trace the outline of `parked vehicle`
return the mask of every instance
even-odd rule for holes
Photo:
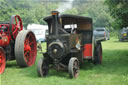
[[[110,38],[109,30],[104,27],[99,27],[95,28],[94,32],[94,36],[97,38],[104,37],[103,41],[104,40],[109,40]]]
[[[50,69],[53,68],[57,70],[68,70],[70,77],[71,78],[75,78],[77,77],[79,73],[80,65],[81,64],[85,61],[83,60],[87,60],[91,61],[96,64],[101,64],[102,62],[102,47],[100,39],[98,40],[97,40],[93,38],[92,19],[88,17],[79,16],[75,15],[71,15],[67,14],[59,15],[59,12],[57,11],[53,11],[51,16],[44,18],[48,25],[48,34],[46,37],[47,48],[46,53],[43,54],[44,57],[39,60],[37,70],[39,76],[43,77],[47,76]]]
[[[119,41],[123,41],[128,40],[128,28],[126,27],[127,28],[123,27],[125,28],[119,30],[118,35]]]
[[[22,21],[19,15],[14,15],[10,17],[12,18],[11,19],[9,23],[8,22],[6,23],[4,22],[0,23],[0,74],[2,74],[4,72],[6,64],[6,61],[15,60],[15,58],[17,63],[20,67],[24,67],[31,66],[35,63],[37,51],[36,50],[36,39],[34,33],[32,31],[24,30],[23,29]]]

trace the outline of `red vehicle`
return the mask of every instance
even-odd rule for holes
[[[36,46],[36,39],[34,33],[32,31],[24,30],[23,29],[22,21],[20,17],[21,16],[16,15],[13,15],[12,17],[11,15],[11,19],[9,23],[3,23],[5,22],[0,23],[0,74],[2,74],[4,72],[6,64],[6,61],[15,60],[16,58],[16,61],[20,67],[24,67],[31,66],[35,63],[37,53]]]

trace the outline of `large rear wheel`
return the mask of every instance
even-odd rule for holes
[[[0,74],[2,74],[4,72],[6,64],[6,58],[4,50],[0,47]]]
[[[97,43],[99,44],[95,47],[94,54],[94,64],[102,64],[102,48],[101,43]]]
[[[31,31],[26,30],[22,30],[22,32],[21,30],[17,36],[15,43],[15,57],[17,62],[19,66],[23,67],[32,66],[35,62],[37,53],[37,49],[36,40],[34,33]]]

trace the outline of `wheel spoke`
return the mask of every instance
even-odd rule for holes
[[[27,61],[28,64],[29,60],[30,62],[29,55],[24,56],[26,57]]]
[[[17,24],[17,19],[15,15],[16,26]]]
[[[74,68],[77,69],[78,67],[76,60],[74,63]]]
[[[15,24],[12,24],[12,33],[15,29]]]
[[[35,43],[33,42],[32,41],[29,45],[31,46],[31,45]]]
[[[30,41],[31,35],[28,35],[26,39],[26,40]]]
[[[24,54],[24,56],[26,56],[28,52],[26,51]]]
[[[17,27],[19,31],[21,30],[20,23],[19,21],[17,25],[16,27]]]
[[[24,57],[26,62],[28,62],[28,60],[26,56]]]
[[[18,33],[17,30],[14,35],[14,37],[15,39]]]
[[[30,64],[28,63],[32,63],[32,61],[33,57],[31,55],[33,54],[30,52],[29,51],[27,55],[28,62],[26,63]]]
[[[73,69],[74,73],[74,77],[77,77],[78,73],[78,65],[77,61],[74,61],[74,68]]]
[[[25,44],[28,45],[29,43],[29,39],[25,39]]]
[[[18,30],[17,28],[16,28],[13,33],[14,36],[15,34]]]

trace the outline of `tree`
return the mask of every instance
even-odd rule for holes
[[[56,9],[59,3],[60,2],[56,3],[56,2],[54,3],[47,0],[42,2],[41,0],[36,0],[38,1],[34,0],[33,1],[31,0],[0,0],[0,21],[9,21],[9,20],[12,15],[16,15],[16,14],[21,16],[23,23],[24,27],[25,27],[29,24],[35,23],[40,24],[46,24],[44,20],[43,22],[43,18],[49,15],[51,11]],[[54,1],[56,0],[52,0]]]
[[[5,21],[9,20],[12,15],[16,14],[20,15],[23,21],[24,28],[25,27],[29,24],[35,23],[40,24],[46,24],[43,18],[50,15],[51,13],[51,11],[56,10],[59,6],[60,8],[60,3],[67,1],[68,0],[0,0],[0,21]],[[108,9],[108,8],[104,3],[103,1],[99,2],[98,0],[90,0],[92,1],[86,0],[74,0],[73,4],[71,9],[67,9],[64,13],[71,14],[79,15],[83,16],[87,16],[93,18],[93,22],[95,27],[98,26],[109,26],[113,25],[113,20],[109,14]],[[120,20],[118,20],[118,23],[122,21]],[[115,26],[115,23],[114,24]]]
[[[113,25],[117,28],[127,27],[128,25],[128,4],[127,6],[128,2],[127,0],[106,0],[106,2],[109,7],[110,12],[112,17],[115,18],[115,21]]]
[[[91,17],[93,20],[94,27],[111,27],[112,24],[111,24],[114,20],[110,15],[109,13],[108,6],[104,4],[104,0],[101,1],[101,0],[100,1],[96,0],[91,1],[87,0],[75,0],[73,4],[73,8],[71,9],[66,11],[66,13],[70,13],[79,15],[84,16]]]

